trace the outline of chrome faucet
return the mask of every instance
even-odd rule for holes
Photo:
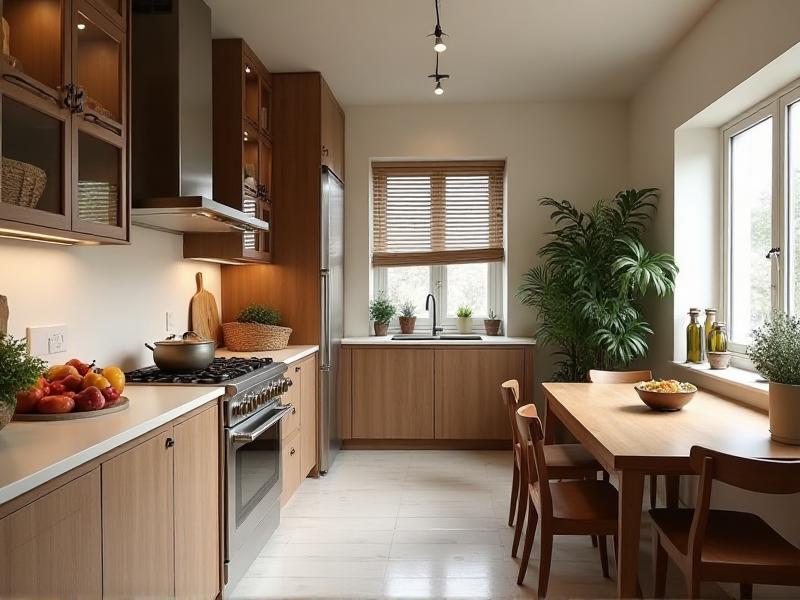
[[[437,317],[436,308],[436,302],[435,298],[433,294],[429,293],[426,300],[425,308],[430,312],[430,305],[432,301],[433,307],[432,318],[433,322],[432,331],[432,335],[436,336],[443,331],[443,327],[437,326],[436,321]]]

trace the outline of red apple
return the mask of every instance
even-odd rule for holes
[[[64,386],[66,390],[71,391],[79,392],[82,388],[83,378],[80,376],[73,375],[69,375],[60,381]]]
[[[62,379],[49,383],[49,391],[50,395],[54,395],[55,396],[59,395],[63,395],[67,389]]]
[[[100,391],[105,399],[105,408],[116,404],[120,397],[120,393],[112,385]]]
[[[67,365],[75,367],[80,375],[83,377],[94,367],[96,361],[94,361],[90,364],[85,363],[77,358],[73,358],[65,364]]]
[[[75,406],[75,401],[70,397],[63,395],[51,395],[43,398],[36,404],[37,412],[47,414],[58,414],[71,412]]]
[[[105,404],[105,399],[101,391],[96,386],[90,386],[75,396],[74,400],[77,410],[82,411],[92,411],[102,409]]]
[[[45,395],[44,391],[40,387],[35,387],[24,391],[16,393],[16,406],[15,413],[32,413],[36,412],[36,407],[38,403]]]

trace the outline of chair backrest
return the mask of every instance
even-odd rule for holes
[[[512,433],[512,439],[515,444],[520,443],[521,435],[517,424],[516,413],[519,406],[519,382],[514,379],[503,382],[501,385],[501,397],[507,409]]]
[[[544,434],[541,421],[538,416],[535,405],[529,404],[520,407],[516,413],[517,424],[522,438],[521,442],[528,472],[529,482],[534,485],[538,492],[540,506],[537,507],[543,516],[552,516],[552,505],[549,484],[548,470],[544,455]]]
[[[589,381],[593,383],[611,384],[612,383],[637,383],[641,381],[648,381],[652,379],[652,373],[650,370],[630,371],[608,371],[591,369],[589,372]]]
[[[695,445],[690,452],[691,467],[700,477],[694,514],[689,537],[689,553],[695,563],[699,563],[708,518],[713,480],[717,480],[732,486],[753,492],[771,494],[790,494],[800,492],[800,460],[783,461],[737,457]]]

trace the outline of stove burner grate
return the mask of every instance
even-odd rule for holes
[[[186,372],[165,372],[154,366],[147,367],[126,373],[126,381],[133,383],[191,384],[217,384],[237,378],[269,365],[274,361],[270,358],[245,358],[234,357],[230,358],[215,358],[211,365],[201,370]]]

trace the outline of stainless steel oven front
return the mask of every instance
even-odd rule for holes
[[[281,436],[280,423],[283,417],[292,410],[292,406],[274,402],[233,427],[226,427],[226,583],[226,588],[235,585],[241,578],[279,524],[280,516],[281,474]]]

